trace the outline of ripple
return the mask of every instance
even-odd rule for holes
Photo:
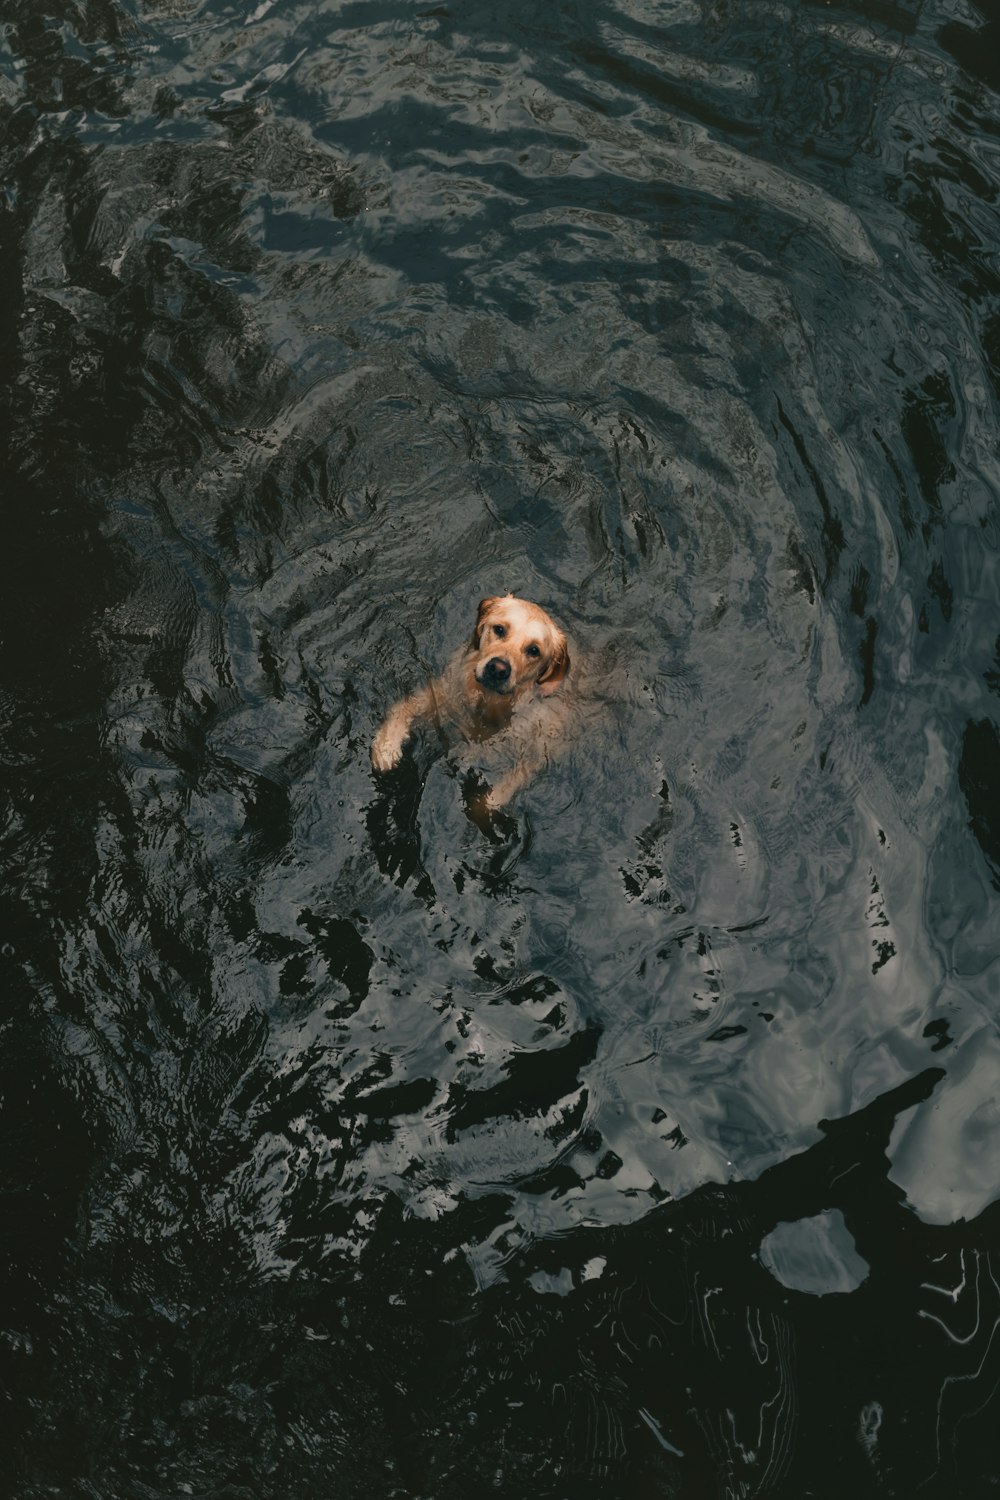
[[[40,1186],[18,1186],[15,1398],[31,1493],[79,1488],[78,1454],[114,1493],[308,1493],[333,1466],[359,1492],[463,1494],[487,1478],[498,1494],[804,1490],[845,1431],[878,1488],[962,1491],[986,1469],[990,1322],[996,899],[997,171],[986,23],[908,5],[799,11],[637,3],[556,9],[183,5],[43,18],[15,0],[0,59],[9,296],[0,319],[9,504],[3,750],[14,1007],[5,1064]],[[375,781],[367,749],[388,704],[436,672],[468,631],[479,597],[508,588],[544,602],[572,634],[577,733],[567,751],[486,831],[467,816],[468,787],[491,772],[490,747],[416,738],[396,779]],[[849,1290],[836,1317],[785,1292]],[[70,1411],[81,1432],[57,1451],[40,1439]],[[935,1317],[939,1350],[901,1333]]]

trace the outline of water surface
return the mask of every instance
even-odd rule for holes
[[[2,9],[4,587],[7,1196],[9,1485],[17,1497],[466,1497],[472,1485],[520,1497],[985,1496],[996,1487],[1000,817],[1000,457],[1000,77],[994,9],[962,3],[447,5],[4,2]],[[424,736],[392,779],[375,781],[367,747],[389,704],[443,664],[485,595],[510,589],[545,604],[570,631],[588,708],[574,748],[484,833],[462,800],[477,750],[447,758]]]

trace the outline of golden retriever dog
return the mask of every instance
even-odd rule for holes
[[[496,740],[497,758],[510,762],[510,767],[487,794],[482,805],[490,814],[504,806],[521,786],[546,765],[565,732],[566,704],[560,694],[571,665],[565,634],[542,608],[532,602],[509,595],[481,600],[470,644],[454,656],[442,675],[422,689],[393,706],[373,742],[370,756],[376,772],[387,772],[399,763],[415,722],[423,720],[467,741]]]

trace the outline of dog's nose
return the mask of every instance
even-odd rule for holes
[[[511,674],[511,666],[508,661],[500,657],[494,657],[488,661],[484,670],[484,674],[489,680],[498,684],[503,684],[508,680]]]

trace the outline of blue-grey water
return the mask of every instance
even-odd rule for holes
[[[410,5],[398,0],[2,0],[0,37],[3,828],[3,1484],[14,1500],[467,1500],[838,1499],[979,1500],[1000,1488],[1000,20],[997,0],[611,0]],[[480,597],[510,589],[543,603],[570,631],[582,705],[572,748],[485,829],[465,813],[474,746],[452,756],[418,735],[398,773],[376,781],[367,749],[390,702],[427,679],[467,635]]]

